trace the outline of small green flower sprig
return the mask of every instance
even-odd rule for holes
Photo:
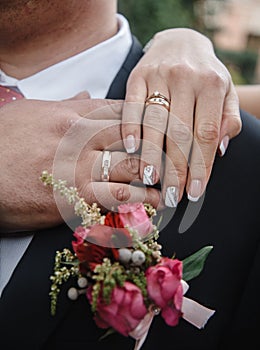
[[[69,205],[74,204],[74,211],[77,216],[81,217],[82,221],[81,226],[86,227],[98,223],[102,223],[103,218],[100,212],[100,209],[95,202],[91,205],[87,204],[84,199],[80,197],[76,188],[74,187],[67,187],[67,182],[63,180],[54,180],[53,175],[44,170],[41,175],[40,178],[44,185],[53,187],[54,192],[58,190],[61,196],[65,197]],[[69,249],[65,249],[61,252],[57,250],[55,257],[54,274],[50,278],[52,282],[50,295],[51,297],[51,314],[54,315],[57,307],[57,301],[60,290],[59,286],[70,278],[79,275],[78,262],[75,254],[73,254]]]
[[[109,304],[112,291],[116,285],[123,286],[126,280],[126,276],[124,267],[117,262],[112,264],[109,258],[104,258],[103,263],[99,265],[97,265],[94,271],[92,278],[95,282],[93,286],[92,297],[92,301],[91,308],[94,313],[96,311],[97,303],[99,295],[102,290],[102,295],[106,303]]]
[[[54,191],[59,191],[61,196],[65,197],[67,201],[70,205],[74,203],[74,210],[76,215],[81,217],[82,221],[81,225],[84,227],[87,227],[97,223],[102,223],[103,217],[100,212],[100,209],[95,202],[91,205],[85,202],[84,198],[80,198],[77,188],[73,187],[67,187],[67,182],[64,180],[55,180],[52,174],[49,174],[46,170],[42,172],[40,179],[45,186],[52,186]]]
[[[60,290],[59,286],[65,282],[71,277],[78,276],[79,272],[77,260],[76,256],[69,249],[65,249],[61,252],[57,251],[55,256],[54,273],[50,278],[51,282],[52,280],[51,290],[49,294],[51,297],[51,314],[55,316],[57,305],[57,301]],[[68,265],[69,267],[65,266]]]

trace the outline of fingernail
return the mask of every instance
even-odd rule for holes
[[[201,195],[202,185],[201,181],[199,180],[192,180],[190,186],[188,193],[188,199],[193,202],[197,202]]]
[[[229,142],[229,138],[226,134],[226,136],[224,136],[220,144],[219,149],[219,154],[220,156],[224,156],[225,153],[227,149]]]
[[[167,187],[165,199],[165,205],[168,207],[176,208],[178,203],[179,195],[179,191],[177,187],[173,186],[168,186],[170,187]]]
[[[144,168],[143,175],[143,184],[148,185],[154,185],[154,181],[155,169],[153,165],[148,165]]]
[[[128,135],[124,141],[125,146],[127,153],[134,153],[135,151],[135,137],[132,135]]]

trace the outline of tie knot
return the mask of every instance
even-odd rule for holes
[[[9,103],[19,99],[22,99],[23,97],[23,95],[22,94],[11,89],[7,87],[1,86],[0,87],[0,107],[7,103]]]

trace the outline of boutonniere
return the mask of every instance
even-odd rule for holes
[[[157,212],[150,204],[136,203],[129,203],[123,204],[103,215],[96,204],[90,205],[80,198],[76,188],[68,188],[65,181],[54,179],[52,175],[45,171],[41,175],[41,181],[48,186],[52,186],[54,190],[58,190],[75,209],[75,214],[81,217],[82,222],[75,230],[72,241],[72,250],[66,249],[56,252],[54,267],[54,274],[50,276],[52,283],[50,294],[51,300],[51,312],[54,316],[56,311],[58,294],[62,283],[72,277],[77,277],[78,287],[68,289],[68,297],[74,301],[81,295],[85,295],[86,301],[90,303],[96,325],[105,330],[104,336],[116,331],[125,336],[133,337],[136,341],[135,350],[139,350],[147,337],[154,316],[160,315],[168,326],[177,326],[180,318],[184,319],[199,328],[203,328],[215,311],[201,305],[184,296],[189,286],[187,282],[199,275],[203,269],[206,259],[213,246],[205,246],[190,256],[181,261],[176,256],[168,257],[162,256],[161,251],[162,247],[158,243],[160,219],[155,226],[154,221]]]

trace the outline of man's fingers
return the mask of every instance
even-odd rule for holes
[[[150,203],[153,207],[157,209],[161,209],[160,204],[160,191],[156,189],[152,188],[147,188],[139,186],[135,186],[121,183],[107,182],[92,182],[82,188],[80,195],[87,199],[91,203],[96,202],[104,210],[110,210],[114,207],[126,202],[129,203],[141,202],[146,203]]]
[[[90,178],[90,173],[96,158],[92,155],[94,151],[102,151],[105,149],[112,151],[123,151],[123,145],[120,130],[121,124],[119,121],[105,120],[102,121],[98,120],[88,120],[81,118],[75,122],[74,122],[60,140],[53,160],[53,173],[56,178],[64,178],[64,174],[66,174],[66,180],[72,184],[74,183],[75,173],[79,163],[82,168],[86,169],[83,181]]]
[[[107,179],[111,182],[125,183],[127,184],[135,182],[136,183],[140,183],[141,181],[139,174],[139,168],[140,160],[138,154],[130,155],[125,152],[120,152],[116,151],[107,153],[109,155],[105,157],[104,152],[100,151],[91,151],[91,167],[89,167],[90,156],[90,152],[82,152],[82,155],[79,160],[76,171],[78,183],[84,183],[88,177],[92,182],[102,182],[102,175],[106,174]],[[104,160],[107,160],[106,168],[102,167]]]

